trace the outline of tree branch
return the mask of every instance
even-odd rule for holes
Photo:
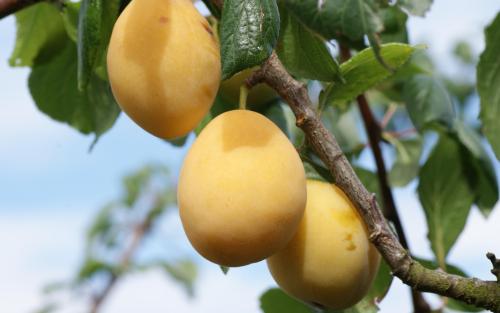
[[[291,77],[279,60],[275,52],[262,64],[261,69],[246,81],[249,87],[261,82],[265,82],[279,93],[288,103],[296,117],[296,123],[304,132],[312,147],[328,168],[333,178],[335,184],[341,188],[356,206],[365,223],[370,235],[370,239],[391,268],[394,275],[401,279],[404,283],[420,291],[433,293],[452,298],[496,312],[500,312],[500,285],[493,281],[484,281],[474,278],[466,278],[446,273],[440,270],[431,270],[424,267],[413,259],[391,231],[376,201],[374,194],[369,193],[359,180],[345,156],[342,152],[334,136],[322,124],[313,107],[306,87]]]
[[[491,261],[493,268],[491,271],[491,272],[497,279],[497,281],[500,285],[500,259],[497,259],[494,253],[487,253],[487,258]]]
[[[150,231],[152,226],[152,216],[151,214],[155,207],[153,204],[151,211],[146,216],[143,220],[134,227],[132,236],[130,244],[124,252],[120,259],[119,264],[119,272],[117,273],[113,272],[105,287],[99,294],[95,295],[92,299],[91,307],[89,311],[91,313],[97,313],[105,299],[106,299],[119,280],[122,276],[121,274],[128,268],[131,261],[137,249],[144,238]]]
[[[18,11],[26,7],[31,5],[43,1],[41,0],[0,0],[0,19],[17,12]]]
[[[377,177],[380,188],[385,217],[393,223],[397,234],[401,244],[406,250],[410,251],[408,241],[405,234],[397,209],[387,175],[385,163],[380,144],[382,140],[382,128],[374,116],[365,95],[361,94],[357,98],[358,107],[361,113],[366,132],[375,161],[377,169]],[[411,289],[412,300],[415,313],[427,313],[431,312],[431,308],[421,293],[414,289]],[[351,53],[348,47],[341,44],[340,48],[342,60],[346,61],[351,58]]]
[[[389,185],[385,163],[380,146],[380,143],[382,139],[382,130],[379,124],[376,120],[366,98],[363,94],[357,97],[358,106],[360,110],[375,161],[377,169],[377,175],[382,197],[382,201],[384,210],[384,214],[387,219],[392,222],[394,226],[402,246],[409,251],[409,246],[397,209],[392,192],[392,190]],[[421,293],[413,289],[411,291],[414,310],[415,313],[427,313],[431,312],[431,308]]]

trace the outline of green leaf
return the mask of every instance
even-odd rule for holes
[[[87,89],[84,93],[80,93],[77,87],[77,74],[76,45],[67,37],[58,54],[42,60],[34,65],[28,81],[29,89],[36,104],[40,110],[54,119],[68,124],[85,134],[95,133],[96,139],[113,125],[120,111],[113,97],[108,83],[93,76]]]
[[[94,240],[98,238],[103,238],[109,233],[113,226],[113,219],[112,221],[114,210],[118,207],[116,207],[115,203],[110,203],[102,208],[97,214],[87,232],[87,240],[90,244]]]
[[[282,104],[281,101],[275,101],[271,104],[269,104],[261,110],[257,110],[264,115],[276,124],[283,132],[288,138],[289,136],[289,132],[287,120],[286,118],[284,109]]]
[[[103,18],[101,33],[101,45],[99,49],[98,60],[95,69],[96,74],[103,80],[108,80],[107,73],[107,51],[113,28],[116,21],[119,15],[120,11],[120,6],[123,1],[117,0],[103,0],[103,9],[102,20]]]
[[[78,87],[81,91],[86,89],[93,75],[95,70],[105,62],[105,57],[108,44],[114,23],[118,16],[120,0],[83,0],[79,13],[78,36]]]
[[[163,264],[163,267],[168,274],[175,280],[182,284],[186,290],[186,291],[191,297],[194,293],[194,282],[198,274],[196,264],[189,260],[182,260],[173,264],[167,263]]]
[[[419,138],[402,141],[400,141],[394,138],[388,138],[391,143],[395,146],[397,154],[395,162],[389,173],[389,180],[392,186],[402,187],[407,185],[411,181],[418,175],[420,157],[422,152],[422,148],[423,144],[421,139]]]
[[[303,160],[303,164],[307,179],[317,180],[331,183],[333,182],[333,178],[327,168],[326,168],[321,164],[312,158],[308,156],[308,158],[301,154],[301,156]]]
[[[356,55],[346,62],[342,63],[340,67],[341,71],[341,75],[345,81],[344,83],[334,83],[328,86],[325,91],[326,103],[338,104],[342,104],[353,99],[362,93],[378,84],[392,75],[393,73],[381,65],[377,59],[372,48],[367,48]],[[394,69],[398,69],[408,60],[415,48],[405,44],[394,43],[381,46],[381,55],[387,65]]]
[[[146,188],[148,183],[152,178],[156,170],[154,167],[147,165],[131,174],[124,177],[123,181],[123,185],[125,192],[124,199],[123,203],[129,207],[132,207]]]
[[[420,179],[418,189],[418,194],[426,215],[427,222],[429,230],[428,236],[430,240],[432,249],[438,260],[439,264],[444,265],[446,256],[462,231],[464,227],[472,204],[474,200],[475,196],[469,185],[467,178],[465,175],[466,171],[465,165],[461,157],[462,153],[461,146],[453,137],[445,134],[441,134],[439,141],[433,150],[427,161],[422,168],[420,172]]]
[[[210,110],[205,116],[202,120],[197,126],[194,131],[197,136],[209,122],[217,116],[227,111],[232,110],[238,109],[238,103],[230,102],[225,100],[223,96],[219,93],[218,93]]]
[[[183,147],[187,141],[189,135],[187,135],[185,136],[170,140],[167,140],[169,143],[176,147]]]
[[[465,149],[464,157],[468,165],[467,175],[469,182],[475,193],[476,197],[475,202],[482,213],[486,217],[490,214],[497,202],[499,197],[499,188],[493,163],[482,144],[479,134],[461,121],[456,120],[453,125],[454,130],[457,134],[458,138]]]
[[[89,83],[99,58],[99,53],[101,45],[102,13],[103,15],[102,0],[83,0],[80,8],[78,30],[78,88],[81,90],[85,90]]]
[[[289,72],[296,77],[324,81],[333,81],[339,79],[339,67],[337,63],[330,53],[323,40],[309,30],[291,14],[288,13],[284,8],[281,12],[281,30],[280,39],[277,50],[278,56]]]
[[[426,74],[431,75],[435,71],[435,67],[431,59],[424,49],[416,49],[409,59],[398,71],[393,77],[393,80],[400,82],[405,82],[407,79],[412,77],[417,74]]]
[[[374,313],[378,312],[378,308],[372,299],[366,297],[361,300],[355,305],[349,308],[342,310],[326,310],[325,313]]]
[[[349,155],[355,155],[360,152],[364,147],[364,143],[362,142],[361,135],[357,126],[357,108],[350,108],[349,110],[343,111],[335,107],[329,106],[324,109],[321,115],[322,122],[327,129],[334,134],[343,152]]]
[[[221,270],[224,275],[227,275],[228,271],[229,273],[230,268],[226,266],[221,266],[223,265],[219,266]]]
[[[264,313],[313,313],[314,311],[306,305],[291,297],[284,293],[281,289],[274,288],[266,291],[260,298],[260,307]]]
[[[476,94],[476,90],[475,83],[461,82],[453,79],[449,79],[445,78],[444,81],[447,90],[451,96],[459,102],[461,108],[466,107],[468,99]]]
[[[403,90],[403,97],[410,117],[415,127],[421,132],[432,122],[440,122],[450,127],[456,115],[454,111],[452,102],[446,90],[440,81],[430,76],[422,74],[418,74],[406,80]]]
[[[280,289],[275,288],[267,290],[260,298],[260,302],[261,308],[264,313],[312,313],[316,312],[335,313],[374,313],[378,311],[377,307],[374,300],[375,297],[383,297],[387,291],[392,280],[388,267],[382,267],[377,278],[379,284],[377,284],[377,280],[369,291],[368,295],[355,305],[350,308],[343,310],[317,310],[291,297]]]
[[[410,14],[424,17],[428,10],[429,11],[430,7],[432,4],[433,0],[398,0],[396,4],[410,13]]]
[[[500,12],[491,24],[485,29],[486,45],[485,49],[482,53],[477,68],[477,87],[481,102],[480,118],[483,124],[483,132],[490,143],[497,158],[500,159],[500,132],[500,90],[496,87],[500,85],[500,54]]]
[[[453,52],[456,57],[464,63],[467,64],[473,64],[475,63],[474,56],[472,49],[468,42],[464,41],[460,41],[455,44],[455,46]]]
[[[385,297],[389,290],[392,283],[394,277],[391,274],[391,269],[387,264],[384,259],[381,259],[380,266],[378,272],[370,289],[365,297],[366,299],[373,300],[378,303]]]
[[[194,133],[198,136],[207,124],[214,118],[211,112],[208,112],[205,116],[196,127],[194,130]]]
[[[77,281],[80,282],[90,279],[96,275],[101,274],[110,274],[116,272],[116,268],[111,264],[92,258],[89,258],[84,261],[84,264],[80,268],[77,277]]]
[[[381,10],[381,15],[384,25],[384,29],[380,36],[383,43],[397,42],[404,43],[408,43],[408,34],[406,24],[408,18],[407,14],[400,9],[396,6],[391,6]]]
[[[54,5],[47,3],[39,3],[16,13],[17,36],[15,46],[9,61],[10,66],[32,66],[36,57],[38,56],[42,48],[53,44],[55,52],[57,49],[56,43],[65,36],[65,30],[63,22],[58,10]]]
[[[63,8],[61,12],[64,25],[67,34],[75,44],[78,40],[78,32],[79,14],[81,3],[79,2],[65,2]]]
[[[327,39],[338,38],[343,35],[354,41],[363,39],[364,35],[372,36],[376,33],[381,31],[383,27],[382,21],[377,13],[378,9],[377,3],[372,0],[332,0],[328,1],[306,0],[285,0],[287,7],[306,25],[313,30],[317,32]]]
[[[280,23],[278,8],[275,0],[226,0],[223,7],[220,30],[221,40],[222,79],[226,79],[238,72],[247,68],[259,65],[270,56],[278,40]]]

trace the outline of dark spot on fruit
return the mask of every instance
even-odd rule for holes
[[[164,16],[162,16],[159,18],[159,22],[162,24],[166,24],[168,22],[168,18]]]
[[[202,92],[207,98],[211,98],[213,96],[213,92],[211,87],[207,85],[205,85],[201,87]]]
[[[356,246],[352,240],[352,235],[353,234],[349,233],[345,235],[344,240],[345,241],[347,241],[347,245],[346,249],[349,251],[352,251],[356,249]]]

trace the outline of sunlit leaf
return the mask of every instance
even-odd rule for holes
[[[335,104],[342,104],[355,98],[362,93],[380,83],[392,75],[392,72],[380,64],[376,57],[372,47],[362,51],[340,66],[341,72],[344,82],[334,83],[330,84],[325,91],[326,103]],[[387,65],[394,69],[398,69],[409,59],[415,48],[408,45],[395,43],[391,44],[382,45],[380,53]]]
[[[483,132],[490,143],[498,160],[500,157],[500,102],[500,89],[495,86],[500,86],[500,56],[500,12],[491,24],[485,29],[486,41],[486,45],[485,49],[482,53],[477,68],[477,86],[481,102],[480,118],[483,123]]]
[[[63,21],[56,7],[52,4],[42,2],[27,8],[17,13],[16,14],[17,33],[15,46],[9,61],[10,66],[32,66],[43,47],[52,46],[52,51],[57,52],[61,38],[64,38],[65,32]]]
[[[260,298],[260,307],[264,313],[312,313],[314,312],[311,308],[295,299],[291,297],[284,293],[281,289],[274,288],[266,291]]]

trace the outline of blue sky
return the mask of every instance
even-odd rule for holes
[[[15,36],[14,18],[0,19],[0,243],[2,250],[0,261],[0,300],[2,312],[15,313],[30,312],[41,303],[40,289],[45,283],[69,277],[80,260],[85,227],[100,206],[119,195],[122,176],[148,162],[159,162],[177,170],[187,149],[174,148],[144,132],[123,114],[111,131],[103,136],[91,153],[87,152],[93,138],[82,135],[65,125],[54,121],[37,110],[27,90],[28,69],[8,67],[7,60],[12,50]],[[197,297],[192,301],[173,283],[157,272],[130,276],[121,283],[104,307],[103,313],[152,312],[164,312],[175,308],[176,312],[258,312],[258,295],[274,284],[262,263],[231,271],[228,276],[222,276],[217,267],[197,258],[202,271],[197,287]],[[436,0],[426,19],[410,18],[411,43],[425,43],[443,71],[454,75],[454,64],[448,57],[453,43],[464,38],[472,44],[475,52],[479,53],[484,45],[482,28],[491,21],[500,8],[499,1]],[[473,209],[467,228],[450,255],[450,260],[479,277],[490,278],[489,265],[483,254],[492,249],[500,254],[500,247],[497,240],[500,221],[500,210],[496,210],[487,222]],[[430,256],[423,214],[415,197],[415,185],[396,191],[396,199],[414,251],[421,256]],[[183,253],[194,256],[182,232],[178,216],[171,214],[160,227],[159,233],[175,239]],[[382,312],[409,312],[409,300],[407,290],[396,286],[382,304]],[[82,301],[68,299],[72,304],[66,312],[74,312],[83,305]],[[368,154],[365,158],[369,166],[371,160]],[[155,249],[164,249],[156,243]]]

